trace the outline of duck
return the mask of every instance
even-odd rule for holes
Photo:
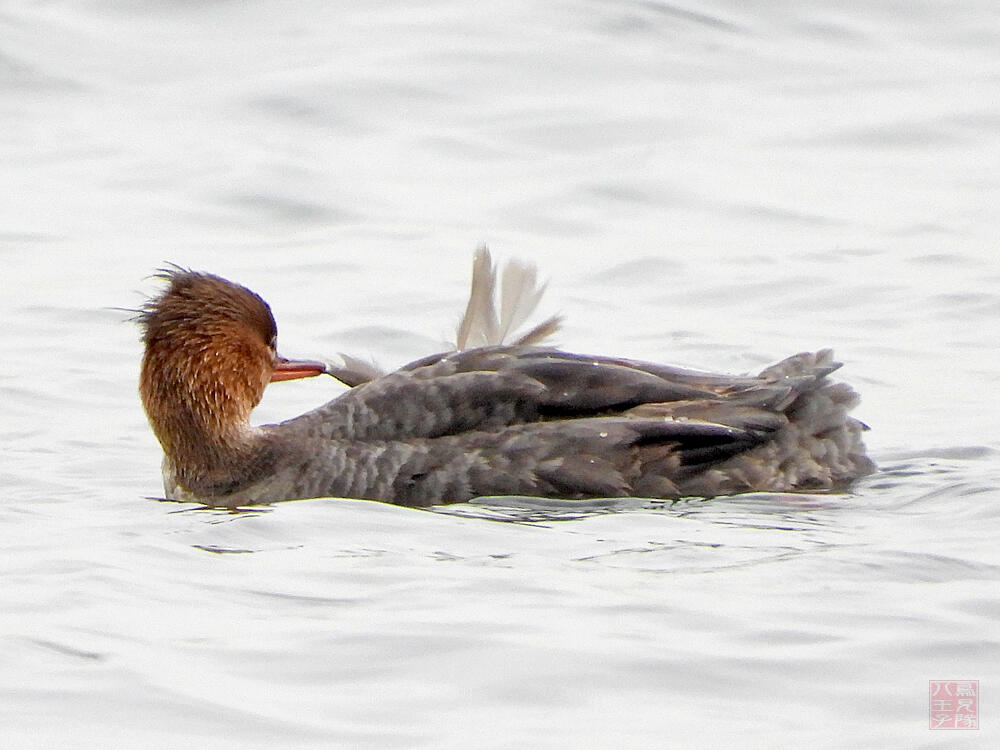
[[[346,356],[342,364],[278,356],[276,322],[267,302],[250,289],[211,273],[172,266],[157,273],[164,286],[136,311],[144,348],[138,392],[150,425],[163,450],[163,483],[166,500],[229,508],[322,497],[356,498],[418,508],[457,503],[489,496],[528,496],[568,500],[631,497],[673,500],[688,497],[710,498],[747,492],[826,492],[847,490],[854,481],[876,470],[861,439],[868,426],[849,415],[860,399],[849,385],[829,378],[840,366],[830,349],[795,354],[753,375],[718,374],[624,358],[571,353],[543,343],[560,322],[554,317],[507,343],[494,314],[480,315],[489,325],[474,325],[475,310],[489,309],[495,271],[479,254],[474,267],[488,280],[472,293],[456,346],[386,373]],[[349,387],[327,403],[278,424],[252,425],[250,417],[270,383],[329,374]],[[540,292],[532,277],[516,287],[536,302]]]

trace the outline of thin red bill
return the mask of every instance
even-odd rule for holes
[[[305,360],[291,360],[280,357],[276,359],[270,381],[274,382],[318,376],[327,372],[327,366],[324,362]]]

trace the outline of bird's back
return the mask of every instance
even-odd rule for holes
[[[474,349],[429,357],[352,390],[317,410],[271,428],[288,497],[343,495],[413,505],[460,502],[482,495],[517,494],[572,498],[628,495],[653,497],[710,496],[747,491],[824,490],[838,488],[873,470],[860,438],[865,426],[847,415],[858,399],[852,388],[827,377],[838,367],[829,350],[792,356],[752,377],[719,375],[627,360],[570,354],[552,349],[516,346]]]

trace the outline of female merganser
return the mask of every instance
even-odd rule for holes
[[[753,376],[718,375],[617,358],[579,355],[526,344],[485,346],[430,356],[357,386],[317,409],[279,424],[254,427],[248,420],[269,382],[333,373],[325,362],[285,360],[276,354],[276,325],[268,304],[252,291],[217,276],[177,268],[161,273],[168,286],[144,305],[138,316],[145,346],[139,390],[149,421],[164,450],[163,474],[167,499],[230,507],[290,499],[340,496],[416,506],[463,502],[484,495],[526,495],[562,498],[712,496],[750,491],[810,491],[836,489],[874,470],[860,437],[866,426],[846,414],[859,400],[853,389],[826,377],[839,367],[829,350],[795,355]]]

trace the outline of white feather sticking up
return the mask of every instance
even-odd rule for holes
[[[497,286],[497,272],[488,248],[482,247],[475,252],[469,302],[457,330],[456,349],[461,350],[478,347],[505,344],[526,345],[538,343],[556,332],[561,322],[561,316],[552,316],[519,337],[511,339],[512,334],[536,311],[547,284],[539,285],[536,267],[517,260],[508,261],[502,272],[499,290]],[[499,313],[497,304],[499,295]]]
[[[459,323],[456,334],[456,350],[462,350],[488,345],[499,338],[499,323],[495,300],[496,273],[490,252],[486,247],[480,247],[474,254],[472,276],[469,299],[464,313]]]
[[[489,248],[481,247],[474,253],[472,278],[468,303],[457,328],[455,349],[459,351],[479,347],[505,344],[522,345],[535,345],[550,337],[559,329],[562,320],[561,316],[551,316],[518,337],[510,338],[530,317],[537,307],[546,288],[546,284],[539,285],[536,267],[518,260],[508,261],[502,272],[499,290],[497,284],[497,272]],[[342,364],[327,362],[327,373],[351,387],[371,381],[385,374],[376,364],[341,352]]]

